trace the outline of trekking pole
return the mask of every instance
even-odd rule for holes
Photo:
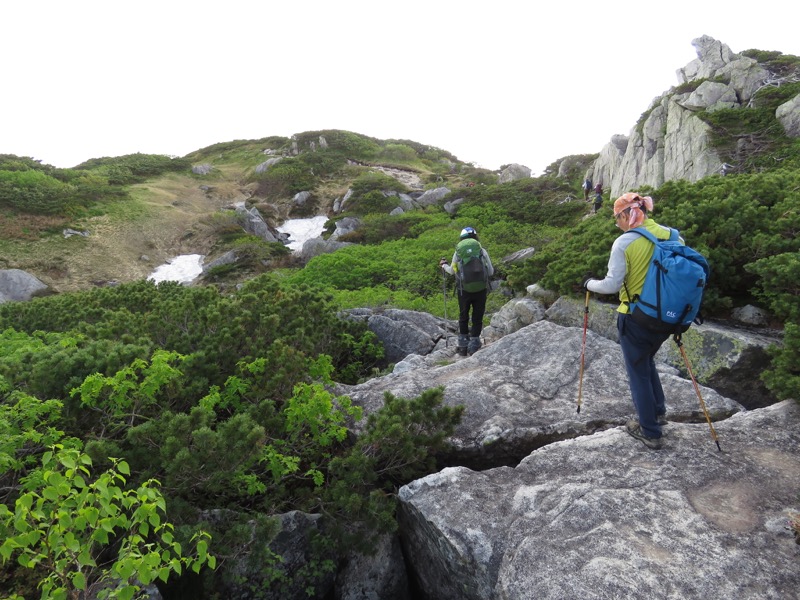
[[[447,308],[446,287],[446,274],[444,270],[440,268],[442,272],[443,282],[443,290],[444,308],[445,328],[445,332],[446,348],[448,348],[449,337],[447,328],[448,326]],[[443,256],[441,260],[446,260]]]
[[[710,429],[711,435],[720,453],[721,449],[716,432],[714,428],[696,380],[693,374],[688,358],[679,335],[675,335],[674,340],[678,347],[682,355],[688,371],[692,380],[694,388],[698,397],[702,409]]]
[[[577,413],[580,413],[582,401],[582,385],[585,357],[585,351],[588,322],[589,308],[589,301],[590,293],[587,289],[585,299],[583,333],[582,345],[579,375],[579,382],[577,404]]]

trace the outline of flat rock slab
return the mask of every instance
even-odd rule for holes
[[[800,510],[800,406],[790,400],[766,408],[743,412],[715,425],[723,452],[718,451],[705,424],[668,424],[664,450],[650,451],[619,427],[537,449],[515,468],[502,467],[478,473],[463,467],[449,468],[406,485],[400,491],[400,521],[412,573],[427,597],[442,600],[622,598],[724,598],[752,600],[797,598],[800,587],[800,548],[788,526],[789,515]]]
[[[347,395],[368,414],[381,409],[385,392],[404,398],[414,398],[429,388],[444,387],[444,404],[466,406],[462,421],[451,440],[453,447],[453,461],[480,467],[514,464],[533,450],[552,442],[587,434],[623,424],[635,414],[619,345],[591,332],[587,334],[580,414],[577,405],[583,329],[540,321],[501,338],[467,358],[460,359],[439,351],[425,357],[410,357],[396,366],[395,373],[354,386],[338,386],[335,393]],[[705,421],[692,381],[679,377],[675,369],[664,364],[661,379],[668,401],[668,417],[675,421]],[[741,405],[720,395],[709,388],[701,387],[701,393],[713,420],[726,418],[743,409]]]

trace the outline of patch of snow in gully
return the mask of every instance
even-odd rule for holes
[[[147,279],[156,283],[164,281],[174,281],[182,283],[190,283],[202,273],[203,255],[197,254],[190,254],[188,255],[180,255],[170,260],[165,264],[157,267],[151,275]]]
[[[288,247],[294,251],[302,250],[303,244],[308,240],[320,237],[324,230],[324,226],[328,219],[325,215],[310,218],[300,219],[290,219],[284,222],[281,226],[277,227],[278,232],[289,234]]]

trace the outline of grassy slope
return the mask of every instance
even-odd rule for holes
[[[189,154],[193,164],[211,164],[214,170],[207,176],[169,174],[130,187],[129,199],[112,201],[101,206],[91,215],[71,220],[17,214],[7,220],[18,229],[31,231],[30,235],[15,235],[0,241],[0,268],[19,268],[32,273],[57,292],[71,292],[112,281],[129,282],[145,278],[158,266],[176,255],[192,253],[209,254],[217,239],[210,217],[222,208],[250,198],[257,185],[246,181],[255,166],[268,158],[263,152],[263,144],[257,140],[217,145]],[[354,179],[370,167],[351,165],[332,176],[320,179],[314,191],[319,198],[319,213],[327,212],[336,197],[342,197]],[[267,200],[270,204],[279,206],[278,217],[287,218],[291,198]],[[66,238],[61,234],[66,227],[90,233],[89,237],[75,236]],[[420,162],[410,167],[426,179],[434,175]]]
[[[30,272],[57,291],[64,292],[81,289],[112,280],[124,282],[145,278],[159,265],[181,253],[207,253],[214,241],[210,227],[206,224],[207,216],[236,201],[245,199],[247,191],[238,185],[238,171],[219,176],[209,183],[214,189],[212,193],[206,193],[199,187],[205,183],[192,176],[170,174],[148,182],[132,186],[129,200],[113,202],[103,207],[104,214],[86,217],[69,222],[68,226],[76,230],[89,232],[89,237],[75,236],[64,238],[61,226],[39,240],[5,240],[0,243],[0,252],[7,268],[19,268]]]

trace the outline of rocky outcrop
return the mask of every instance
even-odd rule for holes
[[[335,214],[339,213],[343,210],[346,203],[349,200],[353,193],[353,189],[348,189],[345,194],[342,198],[336,198],[333,203],[332,209]]]
[[[402,360],[411,354],[416,355],[426,355],[433,351],[439,341],[444,339],[447,333],[445,322],[427,313],[396,309],[375,310],[363,308],[347,310],[347,318],[358,321],[365,321],[369,329],[375,333],[384,346],[385,358],[389,363],[395,363]]]
[[[5,269],[0,271],[0,304],[12,301],[27,301],[37,296],[46,295],[49,291],[49,287],[34,276],[23,270],[17,269]]]
[[[204,163],[205,164],[193,165],[191,170],[194,174],[201,175],[207,175],[212,172],[213,168],[212,164]]]
[[[446,187],[438,187],[438,188],[427,190],[417,197],[416,197],[414,202],[417,207],[424,207],[439,204],[446,195],[450,193],[450,189]]]
[[[674,88],[654,100],[643,119],[631,131],[624,142],[622,136],[616,136],[601,152],[592,172],[593,181],[602,181],[614,198],[625,191],[634,190],[646,185],[657,188],[669,180],[684,179],[692,182],[718,172],[723,162],[710,143],[708,125],[695,115],[700,110],[712,111],[721,108],[745,107],[756,92],[768,78],[769,73],[754,60],[732,52],[728,46],[708,36],[703,36],[692,41],[699,57],[678,71],[679,82],[690,89],[682,93]],[[691,82],[698,82],[696,87],[691,88]],[[791,106],[785,112],[792,114]]]
[[[502,306],[500,310],[493,314],[489,325],[484,330],[483,335],[487,341],[492,341],[514,332],[530,324],[544,319],[546,312],[542,303],[532,298],[525,297],[521,298],[514,298]]]
[[[498,177],[498,183],[502,184],[521,179],[530,178],[531,176],[531,169],[519,164],[510,164],[501,171]]]
[[[748,408],[774,404],[777,400],[761,381],[760,375],[769,363],[767,348],[782,341],[781,332],[764,328],[743,328],[708,322],[700,326],[695,325],[682,335],[683,347],[695,378],[701,383],[718,390],[725,389],[725,396]],[[392,309],[355,309],[349,312],[350,318],[365,320],[387,349],[387,362],[396,362],[394,371],[413,369],[421,362],[454,360],[455,341],[451,339],[457,330],[457,321],[436,318],[426,313]],[[512,299],[491,316],[490,324],[483,331],[483,343],[491,343],[534,323],[545,320],[564,327],[583,328],[584,304],[576,299],[564,296],[556,299],[551,292],[538,288],[525,297]],[[587,327],[592,333],[618,344],[616,305],[591,299]],[[671,340],[662,346],[656,356],[665,368],[689,377],[684,356]],[[439,353],[434,357],[423,356],[434,351]],[[592,345],[594,338],[588,337],[588,344]],[[729,386],[728,381],[737,381]]]
[[[800,137],[800,95],[798,95],[778,107],[776,111],[776,117],[783,127],[787,136],[794,138]]]
[[[213,260],[203,264],[202,267],[202,272],[204,275],[215,268],[234,264],[238,261],[238,257],[235,251],[230,250]]]
[[[356,230],[360,226],[361,222],[358,218],[352,217],[345,217],[335,222],[335,229],[329,239],[333,241],[337,241],[342,237]]]
[[[260,174],[266,172],[269,168],[280,162],[284,157],[276,157],[267,160],[261,163],[255,167],[255,173]]]
[[[236,216],[243,229],[248,233],[256,236],[268,242],[277,242],[285,244],[288,240],[288,235],[280,232],[266,222],[257,208],[253,207],[249,209],[243,203],[239,203],[235,207]]]
[[[535,254],[535,248],[531,247],[527,247],[517,251],[511,254],[506,256],[501,259],[502,263],[508,265],[521,263],[530,258]]]
[[[772,344],[780,344],[782,340],[781,332],[764,328],[752,330],[728,326],[712,322],[706,322],[701,325],[694,325],[682,335],[682,342],[694,374],[700,382],[707,383],[721,369],[741,369],[740,361],[744,355],[755,350],[763,351]],[[617,319],[616,304],[602,303],[591,299],[589,306],[588,328],[600,335],[615,342],[619,341],[616,323]],[[584,311],[583,303],[573,298],[561,297],[546,310],[545,317],[550,321],[566,326],[582,327]],[[657,359],[685,373],[685,361],[677,346],[672,341],[664,344],[656,355]],[[737,398],[740,402],[747,403],[749,399]],[[758,378],[759,373],[750,372],[751,376]]]
[[[787,525],[790,514],[800,510],[797,494],[800,467],[800,406],[789,400],[771,407],[738,414],[714,426],[723,452],[717,450],[706,423],[666,425],[666,448],[655,454],[618,427],[536,450],[515,467],[478,472],[462,467],[448,468],[406,485],[399,491],[401,528],[410,568],[424,599],[455,600],[602,598],[694,598],[709,597],[757,600],[795,597],[800,583],[797,567],[798,547]]]
[[[797,510],[796,483],[800,474],[800,409],[791,401],[752,411],[713,388],[698,387],[715,429],[706,422],[693,383],[657,356],[668,405],[665,448],[656,454],[626,434],[622,426],[634,413],[619,346],[614,340],[614,306],[593,302],[585,349],[583,379],[579,379],[583,304],[568,298],[554,300],[546,290],[532,289],[530,296],[514,299],[494,315],[486,333],[487,346],[469,357],[459,357],[448,337],[455,323],[414,311],[357,309],[349,317],[365,320],[397,362],[392,373],[354,386],[334,385],[333,394],[348,396],[369,415],[383,407],[385,392],[408,399],[441,386],[445,405],[465,405],[463,420],[450,439],[453,448],[438,457],[443,464],[455,465],[404,486],[400,491],[399,523],[404,552],[398,551],[396,538],[383,537],[374,556],[351,556],[336,576],[335,598],[504,599],[531,598],[634,597],[639,591],[653,597],[682,598],[721,590],[726,598],[778,598],[798,585],[790,568],[794,539],[786,524],[790,511]],[[694,352],[743,359],[759,344],[758,335],[718,326],[706,331],[690,345]],[[697,583],[697,565],[716,560],[709,580]],[[724,368],[715,371],[719,388],[738,388],[741,384],[723,376]],[[759,390],[745,385],[736,391],[758,395]],[[577,385],[582,385],[581,410],[577,410]],[[572,577],[559,565],[569,564]]]
[[[418,173],[414,171],[389,167],[374,165],[370,166],[373,170],[381,172],[395,179],[411,190],[422,190],[424,186]]]
[[[325,240],[320,237],[316,237],[305,241],[302,248],[299,253],[299,257],[304,264],[315,257],[324,254],[332,253],[346,246],[353,245],[349,242],[342,242],[331,239]]]
[[[465,198],[461,197],[451,201],[444,203],[443,207],[446,212],[452,216],[456,214],[459,206],[465,202]]]
[[[295,207],[303,207],[308,201],[312,196],[311,192],[307,191],[302,191],[294,195],[293,200]]]
[[[337,574],[335,596],[336,600],[411,600],[408,577],[405,568],[405,564],[399,539],[395,536],[382,536],[377,542],[374,552],[370,554],[354,554],[348,559],[344,568]]]

